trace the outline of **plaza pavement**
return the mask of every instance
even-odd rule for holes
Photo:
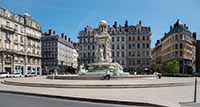
[[[76,97],[85,98],[97,99],[112,100],[121,101],[140,102],[144,102],[162,105],[173,107],[180,107],[179,101],[180,102],[191,102],[193,99],[194,86],[193,85],[187,86],[167,87],[153,88],[124,88],[116,89],[89,89],[67,88],[50,88],[34,87],[18,86],[14,86],[10,85],[0,84],[0,90],[10,91],[14,91],[32,93],[44,94],[62,96]],[[180,82],[193,82],[195,78],[163,78],[159,80],[155,78],[136,79],[130,80],[111,80],[107,81],[101,80],[92,80],[88,81],[82,80],[48,80],[44,78],[46,77],[35,77],[33,78],[25,78],[15,79],[16,81],[27,82],[40,82],[47,83],[49,82],[59,84],[63,84],[67,83],[72,84],[103,84],[128,84],[126,83],[131,84],[131,83],[138,84],[159,83]],[[197,101],[200,101],[200,86],[198,86],[197,95]],[[0,81],[5,81],[2,79],[0,79]],[[14,80],[12,79],[7,79],[10,80]]]
[[[125,79],[107,80],[65,80],[53,79],[55,80],[50,79],[46,79],[46,76],[37,76],[39,77],[23,78],[7,78],[3,80],[10,81],[25,83],[33,83],[50,84],[61,84],[78,85],[84,85],[82,84],[91,85],[119,85],[119,84],[123,85],[128,84],[126,85],[137,84],[157,84],[174,83],[187,83],[194,82],[194,78],[182,78],[164,77],[161,79],[157,79],[156,77],[142,78]]]

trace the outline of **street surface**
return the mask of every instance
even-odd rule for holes
[[[4,93],[0,93],[0,107],[123,107],[128,107],[130,106],[118,105],[105,104],[97,103],[83,102],[77,101],[67,100],[52,98],[40,97],[32,96],[22,95],[12,94]],[[133,107],[132,105],[131,107]]]

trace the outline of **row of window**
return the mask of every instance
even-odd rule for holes
[[[128,56],[133,57],[138,56],[136,57],[140,57],[143,56],[141,57],[148,56],[146,57],[150,56],[150,51],[136,51],[138,52],[134,51],[129,51],[128,54]]]
[[[125,57],[125,53],[123,51],[121,52],[116,52],[112,51],[112,57],[118,57],[122,56],[120,57]],[[120,53],[121,53],[121,54],[120,55]]]
[[[149,43],[131,43],[133,44],[128,44],[128,49],[133,49],[138,48],[136,49],[144,48],[142,49],[148,48],[146,49],[150,48],[150,47]]]
[[[55,54],[42,54],[43,58],[56,58],[57,57],[57,53],[53,53]]]
[[[137,40],[135,37],[136,36],[129,36],[128,39],[128,41],[137,41],[144,40],[142,41],[149,40],[149,36],[144,36],[140,37],[142,36],[137,36]],[[125,41],[125,37],[112,37],[112,42],[124,42]]]
[[[81,43],[91,43],[96,42],[96,39],[92,38],[80,38],[79,41]]]
[[[12,27],[10,28],[16,29],[14,30],[20,33],[24,33],[24,29],[25,31],[24,26],[21,26],[17,24],[15,24],[9,21],[6,21],[6,26],[8,27]],[[32,29],[27,28],[27,30],[26,28],[27,34],[33,34],[33,35],[38,37],[42,34],[41,33],[36,31]],[[19,28],[19,26],[20,26],[20,27]]]
[[[120,41],[120,37],[112,37],[112,42],[121,42],[119,41],[124,42],[125,41],[125,37],[121,37],[121,39]]]
[[[129,51],[128,54],[128,56],[131,56],[129,57],[134,56],[132,57],[136,56],[139,57],[144,56],[142,57],[147,56],[147,57],[150,56],[150,51]],[[126,53],[122,51],[123,52],[116,52],[112,51],[112,57],[123,57],[127,56],[125,55]],[[86,52],[88,53],[83,53],[82,52],[81,57],[85,58],[86,57],[95,57],[95,53],[94,52],[90,53],[91,52]]]
[[[57,46],[57,42],[53,41],[50,41],[46,42],[42,42],[42,46]]]
[[[179,44],[175,44],[175,49],[178,49],[178,48],[179,47],[180,50],[181,49],[183,48],[183,44],[181,43],[180,42],[179,46],[177,45]]]
[[[128,49],[136,49],[134,48],[140,49],[141,48],[146,49],[150,48],[150,47],[149,43],[137,43],[137,47],[136,48],[136,43],[132,43],[134,44],[129,44],[128,47]],[[85,47],[80,46],[80,50],[95,50],[95,46],[94,45],[90,46],[92,45],[87,45],[89,46]],[[125,45],[123,44],[119,45],[121,44],[114,45],[113,43],[112,45],[112,49],[125,49]]]
[[[112,49],[120,49],[120,45],[118,44],[116,45],[112,44]],[[124,44],[121,44],[121,49],[125,49]],[[115,48],[115,46],[116,46],[116,47]]]
[[[145,65],[149,65],[150,64],[149,60],[143,59],[135,59],[131,60],[128,60],[128,65],[141,65],[139,64]]]
[[[40,61],[42,60],[33,58],[28,58],[28,63],[35,64],[40,64]]]
[[[56,52],[58,50],[55,48],[43,48],[42,51],[45,52]]]
[[[177,57],[178,57],[178,55],[180,55],[181,58],[183,55],[183,51],[179,51],[179,54],[178,53],[178,51],[175,51],[174,56]]]
[[[137,38],[134,36],[129,36],[127,40],[130,41],[142,41],[140,40],[146,41],[150,40],[149,36],[137,36]],[[96,41],[94,38],[80,38],[79,41],[81,43],[92,43]],[[127,39],[123,36],[121,37],[112,37],[112,42],[123,42]]]
[[[149,36],[137,36],[137,38],[134,36],[129,36],[128,39],[130,41],[142,41],[140,40],[146,41],[144,40],[149,41],[150,40]]]
[[[181,34],[179,35],[175,35],[175,40],[183,40],[183,35]]]
[[[43,64],[47,66],[56,66],[57,65],[57,61],[55,60],[50,59],[43,61]]]
[[[148,33],[150,31],[150,27],[142,27],[144,26],[140,27],[141,26],[137,27],[128,27],[130,26],[123,28],[125,27],[119,27],[121,26],[117,27],[117,30],[116,28],[112,28],[108,31],[111,32],[114,34],[119,33],[127,33],[128,31],[129,34],[142,33]]]
[[[23,43],[24,41],[24,40],[23,36],[15,34],[14,38],[15,37],[14,41],[15,40],[16,42],[20,42]]]
[[[6,26],[13,28],[18,31],[19,28],[17,24],[15,24],[14,23],[12,24],[12,23],[10,23],[10,21],[6,21]],[[24,27],[23,26],[20,26],[20,33],[23,33],[24,32]],[[14,25],[13,24],[14,24]]]

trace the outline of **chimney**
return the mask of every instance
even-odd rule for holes
[[[61,33],[61,38],[64,39],[64,33]]]
[[[67,36],[65,34],[65,40],[67,40]]]
[[[49,29],[49,35],[51,35],[52,31],[53,30]]]
[[[160,42],[160,40],[157,40],[156,45],[157,46]]]
[[[113,27],[116,28],[117,26],[117,21],[115,21]]]
[[[196,41],[196,32],[194,32],[193,31],[192,36]]]
[[[172,30],[172,26],[170,26],[170,32]]]
[[[151,31],[151,28],[149,27],[148,26],[148,30]]]
[[[54,36],[55,35],[55,31],[53,31]]]
[[[128,21],[126,19],[125,23],[125,27],[128,27]]]

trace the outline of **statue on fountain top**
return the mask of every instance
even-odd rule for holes
[[[111,55],[111,45],[110,47],[111,42],[111,38],[108,32],[107,31],[107,22],[105,20],[101,20],[99,23],[99,33],[96,35],[95,35],[97,43],[96,54],[96,62],[112,62]]]

